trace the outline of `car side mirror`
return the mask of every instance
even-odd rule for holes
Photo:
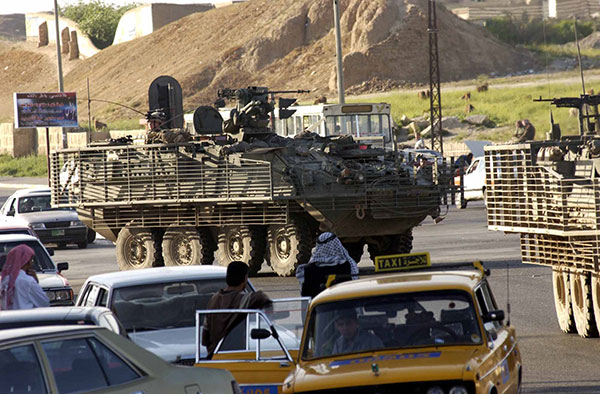
[[[47,251],[50,256],[54,256],[55,252],[54,249],[47,249]]]
[[[59,273],[63,271],[65,271],[69,269],[69,263],[67,262],[62,262],[57,264],[57,269]]]
[[[256,328],[251,330],[250,335],[252,339],[265,339],[270,337],[271,336],[271,332],[269,330],[261,328]]]
[[[491,311],[482,316],[483,321],[485,322],[489,322],[496,321],[501,322],[504,320],[505,316],[504,311],[500,310],[494,310],[496,311]]]
[[[6,215],[9,216],[13,216],[15,215],[15,211],[13,210],[9,210]]]

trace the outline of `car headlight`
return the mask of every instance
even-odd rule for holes
[[[468,394],[468,393],[467,389],[463,386],[455,386],[450,389],[449,394]]]
[[[44,223],[31,223],[30,225],[32,229],[44,229],[46,228]]]
[[[72,220],[74,221],[70,221],[70,226],[73,227],[80,227],[85,225],[79,220]]]
[[[73,294],[72,290],[66,289],[63,289],[59,290],[52,290],[46,291],[46,295],[47,295],[49,300],[52,301],[71,301],[73,298]]]
[[[441,387],[437,386],[433,386],[427,390],[426,394],[445,394],[445,392]]]
[[[233,394],[242,394],[242,391],[237,382],[235,380],[231,382],[232,386]]]

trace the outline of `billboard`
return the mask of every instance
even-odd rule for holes
[[[14,105],[15,127],[20,128],[51,127],[78,127],[77,107],[76,92],[71,92],[57,93],[14,93]]]

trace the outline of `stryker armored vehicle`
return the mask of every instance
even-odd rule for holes
[[[355,259],[359,260],[366,244],[371,256],[410,252],[412,245],[412,229],[429,216],[439,218],[441,203],[450,184],[450,172],[436,161],[428,162],[396,150],[377,148],[356,141],[350,136],[322,136],[308,132],[294,138],[279,137],[269,129],[269,114],[274,111],[273,92],[259,86],[245,89],[222,89],[216,106],[224,106],[224,99],[232,99],[238,104],[225,123],[217,109],[209,106],[199,107],[194,114],[195,134],[175,143],[149,143],[138,145],[128,140],[114,141],[81,149],[60,150],[51,155],[52,202],[54,206],[76,208],[80,217],[88,226],[116,243],[117,261],[121,270],[166,265],[212,264],[215,257],[219,264],[225,265],[234,260],[243,260],[256,274],[265,259],[276,273],[283,276],[293,274],[297,265],[308,261],[318,231],[335,232]],[[177,129],[183,126],[182,111],[169,109],[181,107],[176,97],[181,97],[180,85],[171,77],[161,77],[150,86],[150,109],[153,114],[162,108],[169,129]],[[279,97],[279,115],[293,113],[292,100]],[[156,129],[148,134],[155,141]]]
[[[552,123],[550,140],[485,147],[486,165],[486,191],[489,229],[520,234],[520,244],[523,263],[546,265],[552,268],[553,289],[556,313],[560,327],[565,333],[576,332],[583,337],[597,336],[600,325],[600,271],[599,266],[600,242],[600,144],[598,106],[600,102],[600,96],[584,94],[579,97],[567,97],[535,101],[549,101],[557,107],[579,109],[579,135],[561,137],[560,125]]]

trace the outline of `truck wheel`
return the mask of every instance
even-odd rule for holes
[[[391,236],[380,237],[378,244],[369,244],[368,249],[371,259],[375,262],[375,257],[379,256],[410,253],[412,249],[413,237],[411,229],[404,233]]]
[[[592,298],[589,274],[584,272],[576,272],[574,271],[570,273],[571,301],[576,330],[578,334],[582,337],[586,338],[598,336],[598,332],[594,318],[592,303]]]
[[[163,237],[162,245],[163,257],[165,266],[173,266],[208,265],[212,265],[214,258],[214,247],[206,229],[197,229],[193,227],[176,227],[167,229]]]
[[[351,258],[358,264],[362,256],[364,251],[364,247],[365,243],[363,242],[350,242],[348,243],[343,243],[343,245],[346,249]]]
[[[575,333],[575,324],[573,316],[573,310],[571,304],[571,294],[569,278],[569,273],[557,269],[553,269],[552,276],[553,289],[556,315],[561,330],[566,333]]]
[[[261,227],[247,226],[233,226],[221,228],[218,235],[218,244],[216,256],[217,262],[223,266],[227,266],[231,262],[235,260],[242,261],[250,266],[249,274],[254,275],[260,270],[264,260],[265,250],[265,237],[264,232]]]
[[[123,227],[119,232],[116,243],[116,253],[117,261],[120,270],[126,270],[148,268],[159,265],[161,262],[160,248],[155,233],[148,229]]]
[[[272,225],[268,227],[268,233],[267,237],[268,247],[268,259],[274,272],[283,277],[293,275],[297,266],[308,262],[311,255],[311,251],[315,241],[310,229],[305,221],[299,218],[295,218],[285,225]]]

